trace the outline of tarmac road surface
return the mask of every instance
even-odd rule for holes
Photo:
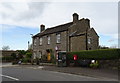
[[[10,67],[11,66],[7,67],[3,67],[2,70],[2,74],[0,76],[1,76],[3,81],[109,81],[112,79],[103,79],[92,77],[84,76],[80,75],[76,75],[72,74],[64,73],[53,71],[43,70],[40,68],[44,68],[42,66],[37,68],[31,67],[20,67],[18,66],[14,67],[16,66]]]

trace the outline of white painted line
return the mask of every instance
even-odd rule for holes
[[[45,67],[42,66],[37,67],[41,69]]]
[[[5,75],[0,75],[0,76],[8,78],[14,80],[18,81],[19,79],[9,76]]]

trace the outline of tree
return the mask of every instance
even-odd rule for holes
[[[26,52],[26,58],[27,58],[31,59],[32,57],[32,53],[28,52],[27,54]]]
[[[11,48],[8,46],[4,46],[3,45],[2,50],[9,50]]]

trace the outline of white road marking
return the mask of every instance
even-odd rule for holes
[[[5,75],[0,75],[0,76],[8,78],[14,80],[18,81],[19,79],[9,76]]]
[[[41,69],[45,67],[42,66],[37,67]]]

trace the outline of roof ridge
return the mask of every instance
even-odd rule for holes
[[[45,30],[50,29],[51,29],[62,26],[73,23],[74,22],[69,22],[67,23],[66,23],[54,26],[55,27],[48,28]]]

